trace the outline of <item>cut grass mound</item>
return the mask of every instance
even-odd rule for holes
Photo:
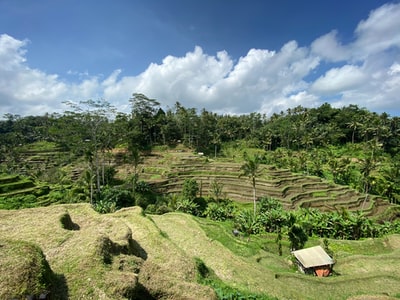
[[[125,208],[111,214],[101,215],[95,212],[89,204],[72,204],[17,210],[0,210],[0,236],[5,240],[20,240],[40,253],[44,254],[49,265],[54,274],[46,281],[40,281],[47,290],[46,283],[56,281],[51,287],[51,299],[58,299],[217,299],[218,291],[199,283],[199,277],[223,287],[229,287],[242,294],[265,295],[264,299],[334,299],[342,300],[364,295],[399,297],[400,267],[400,235],[391,235],[384,238],[355,241],[329,240],[329,244],[334,253],[336,275],[325,278],[319,278],[298,273],[289,262],[289,245],[287,240],[283,240],[283,256],[278,255],[274,235],[252,236],[250,240],[232,235],[232,224],[228,222],[216,222],[180,213],[146,216],[140,207]],[[0,290],[15,291],[14,280],[8,277],[16,261],[11,261],[2,246],[0,250]],[[321,244],[319,239],[310,239],[305,247]],[[69,230],[70,222],[79,225],[79,230]],[[29,256],[24,252],[12,250],[20,255],[24,259]],[[257,298],[225,298],[218,299],[261,299]],[[24,289],[21,282],[17,289]],[[64,225],[59,218],[65,218]]]
[[[145,287],[149,295],[155,299],[205,299],[209,300],[216,299],[215,292],[210,288],[197,283],[197,268],[194,259],[190,256],[186,255],[179,246],[172,242],[168,236],[157,226],[151,218],[144,216],[142,209],[135,207],[121,210],[112,215],[115,221],[122,221],[128,226],[132,233],[132,236],[142,249],[141,253],[146,255],[138,275],[139,283]]]
[[[76,204],[72,205],[63,205],[17,210],[0,210],[0,236],[7,239],[17,239],[36,244],[42,249],[51,268],[55,272],[57,281],[51,292],[52,299],[191,299],[216,299],[214,291],[210,288],[196,283],[197,271],[193,258],[187,256],[161,232],[154,222],[144,215],[142,209],[137,207],[121,210],[113,214],[101,215],[95,212],[89,204]],[[6,284],[8,274],[2,270],[0,274],[0,282]],[[79,230],[71,230],[75,225],[79,226]]]
[[[15,240],[0,240],[0,272],[1,276],[0,285],[0,299],[28,299],[33,298],[41,299],[50,292],[54,275],[41,249],[32,243]]]

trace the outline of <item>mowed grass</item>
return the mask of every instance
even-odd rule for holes
[[[89,204],[75,204],[16,210],[0,210],[0,236],[5,240],[21,241],[36,245],[42,250],[57,282],[51,289],[53,299],[135,299],[132,295],[142,295],[138,299],[149,299],[149,295],[156,299],[215,299],[215,294],[210,287],[199,284],[196,262],[200,260],[225,284],[240,291],[266,295],[280,299],[367,299],[367,295],[376,297],[368,299],[388,299],[400,296],[400,235],[393,235],[380,239],[369,239],[361,241],[340,241],[330,240],[330,247],[335,253],[335,275],[328,278],[317,278],[298,273],[291,264],[287,240],[283,241],[284,256],[278,256],[274,234],[250,237],[235,237],[232,233],[232,224],[216,222],[180,213],[171,213],[163,215],[145,215],[139,207],[123,209],[112,214],[100,215],[93,211]],[[323,243],[317,239],[311,239],[306,246]],[[0,277],[0,283],[6,278],[4,272]],[[6,262],[0,254],[0,265]]]
[[[51,288],[51,299],[151,299],[152,295],[163,295],[167,299],[215,299],[214,293],[210,288],[196,284],[196,267],[192,258],[182,255],[182,251],[164,237],[160,231],[151,220],[143,215],[139,207],[121,210],[115,214],[101,215],[92,210],[89,204],[78,204],[74,205],[56,205],[47,207],[17,210],[0,210],[0,235],[3,239],[28,242],[38,246],[42,250],[51,269],[58,281]],[[75,226],[65,229],[60,220],[67,212]],[[4,263],[2,253],[0,248],[0,266]],[[1,273],[0,282],[4,280],[6,273]],[[11,273],[17,270],[9,269]]]
[[[245,238],[235,237],[231,234],[231,227],[229,223],[219,223],[208,220],[200,219],[180,213],[171,213],[161,216],[153,216],[154,221],[168,236],[174,243],[178,245],[190,256],[198,257],[224,282],[240,290],[266,294],[281,299],[346,299],[357,296],[362,296],[396,297],[400,296],[400,275],[399,271],[400,263],[400,236],[395,235],[382,239],[358,241],[330,241],[331,248],[339,251],[334,255],[338,263],[335,267],[336,275],[326,278],[318,278],[301,274],[296,271],[291,264],[287,249],[282,256],[277,256],[277,248],[272,235],[251,237],[249,241]],[[322,244],[320,240],[312,239],[306,246]],[[283,248],[288,248],[288,243],[284,241]],[[363,269],[357,268],[362,265]]]

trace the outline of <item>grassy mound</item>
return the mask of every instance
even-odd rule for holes
[[[0,272],[1,276],[0,285],[0,299],[24,299],[28,297],[34,297],[38,298],[48,294],[51,289],[52,281],[54,281],[54,276],[46,259],[41,249],[32,243],[16,240],[2,240],[0,242]]]
[[[242,291],[250,291],[260,294],[266,294],[279,299],[320,299],[323,294],[328,299],[346,299],[354,296],[365,295],[389,295],[393,297],[399,297],[397,285],[400,279],[399,265],[400,251],[400,236],[395,235],[382,239],[369,239],[361,241],[330,241],[331,247],[335,252],[337,274],[334,276],[322,279],[301,274],[294,270],[289,261],[289,253],[287,249],[282,257],[278,256],[274,242],[274,237],[265,236],[253,237],[249,242],[245,239],[233,237],[229,224],[218,223],[178,213],[170,213],[166,215],[152,217],[160,229],[164,231],[174,243],[178,244],[187,255],[198,258],[220,278],[225,283]],[[308,242],[306,247],[321,243],[321,241],[313,239]]]
[[[232,224],[211,221],[180,213],[146,216],[139,207],[126,208],[111,214],[99,215],[87,204],[72,204],[17,210],[0,210],[0,234],[2,238],[0,249],[0,290],[10,294],[0,294],[0,299],[23,296],[27,293],[37,294],[50,289],[52,299],[247,299],[318,299],[327,294],[327,299],[346,299],[365,295],[399,297],[398,283],[400,279],[400,235],[392,235],[384,238],[355,241],[342,241],[330,240],[330,247],[334,252],[336,275],[322,279],[298,273],[290,263],[289,242],[283,239],[284,255],[279,257],[274,235],[270,234],[251,237],[250,241],[232,234]],[[321,244],[319,239],[310,239],[305,247]],[[19,267],[18,263],[30,268]],[[25,270],[35,270],[28,274]]]
[[[77,204],[75,205],[57,205],[46,207],[17,210],[0,210],[0,236],[9,239],[17,239],[36,244],[42,249],[51,268],[57,275],[51,294],[54,299],[216,299],[213,290],[196,282],[197,269],[192,258],[187,256],[162,233],[152,220],[144,216],[140,208],[125,209],[114,214],[104,215],[97,214],[88,204]],[[0,282],[6,285],[1,290],[15,289],[6,279],[8,275],[3,270],[0,274]],[[80,230],[70,230],[78,227]]]

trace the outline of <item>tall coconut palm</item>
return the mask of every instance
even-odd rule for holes
[[[250,178],[252,184],[254,209],[253,208],[254,217],[256,214],[256,179],[261,173],[260,166],[261,162],[259,156],[250,157],[246,155],[244,157],[245,159],[245,163],[241,166],[241,170],[242,172],[239,176],[239,177],[246,176]]]

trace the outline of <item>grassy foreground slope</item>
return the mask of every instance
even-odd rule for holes
[[[400,297],[400,291],[398,285],[400,281],[400,261],[400,236],[392,236],[386,239],[367,240],[354,242],[344,241],[332,241],[332,248],[336,249],[338,262],[336,269],[340,275],[323,279],[296,273],[289,265],[287,257],[283,258],[269,252],[261,250],[253,255],[236,255],[220,242],[207,236],[203,228],[211,225],[207,222],[199,222],[191,216],[174,213],[153,217],[157,225],[177,244],[190,256],[198,257],[220,277],[225,282],[240,289],[247,289],[259,293],[266,293],[281,299],[346,299],[359,295],[388,295]],[[225,239],[234,239],[238,247],[242,247],[245,240],[237,239],[225,232],[224,243],[230,243],[230,247],[236,247]],[[360,254],[354,255],[353,250],[367,255]],[[362,243],[367,244],[363,252]]]
[[[76,205],[58,205],[42,208],[0,211],[0,233],[1,239],[24,241],[36,244],[41,248],[55,276],[51,291],[52,299],[215,299],[215,294],[211,289],[196,283],[196,266],[194,260],[183,252],[179,247],[163,236],[157,226],[148,218],[143,216],[141,209],[137,207],[126,209],[110,215],[100,215],[93,211],[88,203]],[[12,295],[0,293],[0,299],[6,299],[16,296],[25,299],[24,295],[16,290]],[[0,266],[4,263],[3,247],[0,247]],[[7,273],[0,273],[0,282],[4,281]],[[9,268],[8,273],[16,273],[17,269]],[[22,272],[17,278],[24,280]],[[22,287],[26,282],[19,282]]]
[[[322,279],[298,274],[289,266],[288,257],[278,257],[265,240],[265,247],[247,250],[248,244],[247,239],[235,238],[230,232],[230,226],[179,213],[173,213],[157,216],[144,216],[141,209],[136,207],[121,210],[113,214],[101,215],[94,212],[88,204],[56,205],[47,207],[18,210],[0,210],[0,244],[11,240],[32,243],[40,247],[54,275],[52,283],[51,294],[54,299],[215,299],[215,292],[210,288],[196,283],[198,273],[195,262],[198,258],[225,283],[238,289],[267,294],[282,299],[322,299],[347,299],[362,295],[373,295],[385,299],[392,297],[400,297],[400,236],[394,235],[387,238],[354,242],[344,241],[331,241],[338,262],[335,268],[340,275]],[[0,266],[5,262],[4,247],[0,247]],[[7,273],[1,272],[0,282],[4,282]],[[259,243],[263,243],[262,237],[255,237]],[[10,273],[19,271],[10,267]],[[9,297],[0,293],[0,299]]]

